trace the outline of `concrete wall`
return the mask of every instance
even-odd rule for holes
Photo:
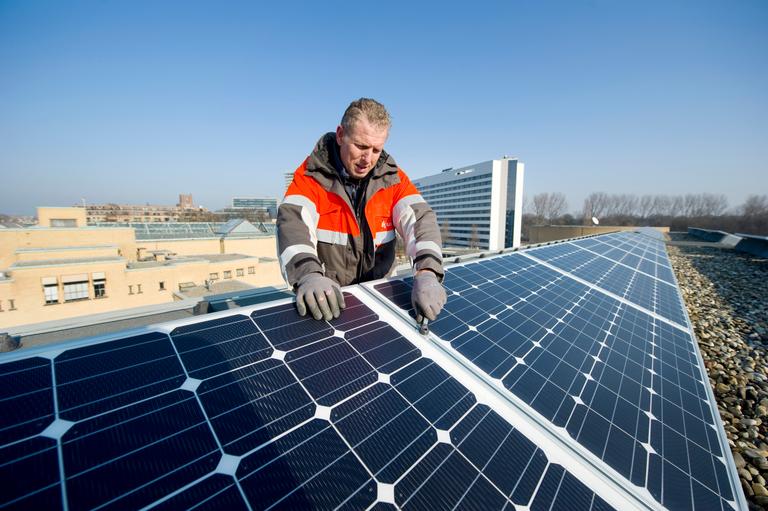
[[[529,243],[533,244],[591,235],[599,234],[618,231],[632,231],[637,228],[634,226],[531,226],[529,229]],[[654,227],[662,233],[669,233],[669,227]]]
[[[17,262],[24,262],[41,261],[53,259],[78,259],[104,257],[113,257],[118,256],[118,247],[115,245],[105,245],[101,246],[79,247],[42,248],[32,249],[16,249]]]
[[[0,271],[9,267],[17,260],[16,250],[21,249],[71,247],[89,247],[103,245],[116,245],[120,255],[130,261],[135,260],[136,256],[136,247],[134,231],[132,228],[40,228],[18,229],[0,229]]]

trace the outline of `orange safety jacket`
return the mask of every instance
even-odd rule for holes
[[[299,280],[308,273],[319,272],[336,281],[342,286],[385,277],[394,267],[396,231],[400,234],[415,270],[430,269],[442,280],[443,275],[440,231],[434,213],[402,170],[398,168],[392,157],[383,151],[377,164],[363,182],[357,212],[332,161],[338,158],[338,148],[334,133],[328,133],[320,139],[311,155],[298,167],[278,209],[277,228],[278,254],[283,275],[290,286],[295,287]]]

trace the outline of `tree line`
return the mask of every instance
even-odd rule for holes
[[[768,235],[768,195],[751,195],[741,204],[731,208],[725,195],[706,193],[679,195],[663,195],[610,194],[603,192],[594,192],[585,198],[581,210],[568,212],[569,205],[566,196],[559,192],[537,194],[525,200],[522,221],[524,230],[531,225],[591,225],[593,216],[603,225],[669,226],[672,231],[683,231],[690,227],[696,227],[751,234]]]

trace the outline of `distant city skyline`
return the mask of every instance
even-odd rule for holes
[[[36,2],[0,2],[0,214],[32,215],[36,206],[68,206],[86,202],[173,204],[180,191],[194,195],[195,203],[212,210],[226,207],[233,196],[283,196],[285,172],[295,170],[324,132],[334,130],[347,103],[360,96],[375,97],[387,106],[395,120],[386,147],[412,179],[509,155],[526,164],[525,196],[546,192],[564,192],[573,212],[590,192],[649,194],[723,193],[733,208],[751,194],[768,194],[768,3],[758,1],[613,3],[597,0],[588,2],[492,3],[455,8],[439,3],[388,3],[360,24],[360,10],[324,5],[228,3],[226,7],[197,2],[174,3]]]

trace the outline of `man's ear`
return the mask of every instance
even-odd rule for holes
[[[338,145],[341,145],[344,134],[344,128],[340,125],[338,125],[336,131],[336,141]]]

